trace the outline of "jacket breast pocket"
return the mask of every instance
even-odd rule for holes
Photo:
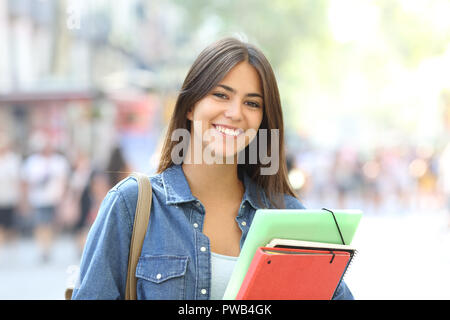
[[[188,257],[186,256],[162,255],[144,255],[139,258],[136,270],[137,284],[137,293],[138,299],[149,299],[180,300],[184,299],[185,295],[185,276],[187,268]]]

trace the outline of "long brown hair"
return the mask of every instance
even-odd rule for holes
[[[285,204],[283,195],[286,194],[297,197],[289,182],[286,162],[284,138],[284,129],[280,98],[276,79],[270,64],[261,51],[253,45],[245,43],[233,38],[225,38],[210,45],[203,50],[192,65],[185,79],[175,105],[174,111],[171,118],[166,135],[157,172],[161,173],[174,164],[171,156],[172,150],[179,142],[171,140],[171,134],[176,129],[182,128],[190,130],[190,122],[187,118],[187,113],[200,100],[213,90],[217,85],[234,66],[241,62],[246,61],[257,70],[262,84],[264,107],[263,118],[259,129],[267,129],[268,156],[270,157],[271,129],[279,129],[279,169],[274,175],[261,175],[260,170],[264,165],[258,160],[256,164],[238,164],[238,168],[244,170],[255,183],[263,189],[272,206],[276,208],[283,208]],[[245,150],[245,159],[249,159],[249,145]],[[252,143],[256,143],[259,138],[259,131]],[[260,205],[264,205],[259,199]]]

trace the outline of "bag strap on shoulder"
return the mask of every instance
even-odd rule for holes
[[[137,280],[135,274],[138,261],[140,256],[143,243],[145,237],[150,216],[152,197],[152,189],[149,177],[143,173],[134,172],[129,176],[136,178],[138,185],[138,195],[137,204],[133,228],[130,247],[127,276],[125,298],[127,300],[137,300],[136,285]]]

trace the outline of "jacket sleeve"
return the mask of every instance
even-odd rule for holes
[[[88,234],[82,257],[80,266],[79,279],[75,286],[72,297],[73,300],[82,299],[100,299],[105,300],[120,299],[124,299],[128,264],[128,260],[130,241],[132,229],[131,216],[123,195],[118,189],[112,189],[103,200],[97,216]]]
[[[354,298],[350,290],[344,281],[341,281],[341,282],[332,299],[333,300],[354,300]]]

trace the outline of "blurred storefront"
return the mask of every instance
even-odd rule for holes
[[[15,150],[25,156],[33,151],[33,135],[39,132],[44,132],[49,135],[54,146],[60,151],[71,156],[75,156],[74,152],[78,151],[92,154],[96,127],[107,125],[112,115],[107,112],[106,108],[101,106],[100,100],[94,92],[85,91],[75,92],[60,92],[44,92],[26,93],[20,92],[0,95],[0,107],[2,126],[14,142]]]
[[[0,110],[1,128],[6,131],[13,141],[17,152],[26,155],[33,151],[32,138],[35,133],[44,132],[48,134],[59,151],[74,159],[81,153],[89,156],[94,166],[103,168],[108,160],[109,153],[116,144],[121,146],[133,168],[148,170],[149,160],[156,146],[159,133],[159,124],[154,121],[159,118],[160,98],[156,95],[128,91],[107,94],[91,91],[69,92],[13,93],[5,95],[0,95]]]
[[[89,156],[94,166],[104,168],[111,150],[119,144],[132,166],[138,170],[150,171],[149,160],[158,142],[159,131],[164,125],[164,115],[159,109],[165,105],[163,92],[167,92],[167,82],[150,70],[159,64],[158,56],[148,55],[156,49],[139,45],[138,40],[150,26],[158,30],[165,21],[149,22],[142,18],[147,12],[141,1],[100,2],[61,0],[36,1],[31,0],[0,0],[0,43],[5,44],[0,51],[0,128],[12,138],[16,151],[26,157],[32,150],[32,136],[37,132],[43,131],[49,134],[59,151],[74,159],[81,153]],[[125,34],[133,34],[138,37],[133,40],[126,38]],[[164,48],[164,39],[159,39],[160,48]],[[153,37],[160,37],[160,32],[154,32]]]

